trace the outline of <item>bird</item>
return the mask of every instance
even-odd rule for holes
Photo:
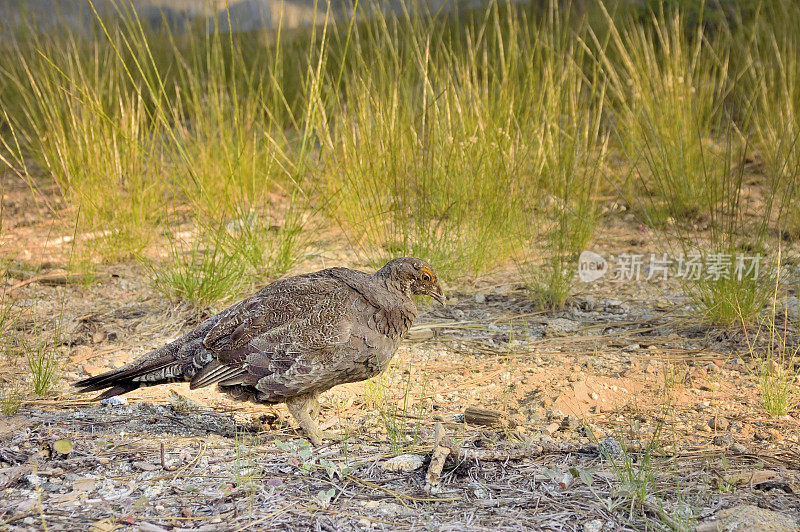
[[[430,296],[444,306],[446,299],[437,275],[426,261],[413,257],[399,257],[391,260],[372,274],[341,267],[335,267],[274,281],[252,295],[209,318],[181,337],[119,368],[73,383],[80,393],[101,391],[95,399],[100,400],[123,394],[145,386],[189,381],[191,390],[217,384],[219,390],[235,399],[265,404],[285,404],[313,446],[321,445],[325,436],[315,421],[319,412],[319,395],[337,385],[370,379],[386,369],[402,340],[418,316],[414,295]]]

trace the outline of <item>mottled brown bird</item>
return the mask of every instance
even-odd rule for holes
[[[418,258],[406,257],[392,260],[373,274],[342,268],[332,268],[275,281],[248,298],[209,319],[180,338],[120,368],[75,383],[81,392],[102,391],[98,399],[120,395],[140,387],[187,380],[193,390],[216,383],[221,391],[239,399],[271,404],[285,403],[314,446],[322,443],[322,435],[314,419],[319,410],[318,395],[338,384],[366,380],[381,373],[388,365],[400,342],[418,315],[412,295],[429,295],[444,305],[445,298],[437,277],[430,265]]]

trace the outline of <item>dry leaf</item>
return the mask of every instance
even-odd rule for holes
[[[117,525],[108,518],[105,518],[94,523],[89,526],[88,531],[91,532],[111,532],[120,527]]]

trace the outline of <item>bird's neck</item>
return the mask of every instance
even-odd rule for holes
[[[412,293],[411,291],[410,282],[405,283],[387,276],[382,276],[382,279],[387,290],[394,295],[401,297],[410,301],[413,303]]]

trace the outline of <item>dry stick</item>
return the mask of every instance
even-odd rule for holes
[[[435,423],[434,435],[435,441],[428,470],[426,476],[426,483],[425,488],[426,492],[430,493],[434,487],[439,483],[445,462],[451,451],[452,444],[441,423]]]
[[[193,466],[198,463],[200,459],[204,456],[207,446],[206,444],[201,444],[201,447],[196,457],[185,465],[177,469],[168,469],[165,467],[165,470],[170,471],[170,472],[175,471],[175,474],[171,476],[174,481],[180,473]],[[170,478],[170,475],[163,475],[165,476],[157,477],[150,480],[154,481]],[[165,465],[162,459],[162,466],[165,466]],[[162,450],[163,448],[163,442],[162,444]]]
[[[179,466],[167,466],[165,460],[165,446],[163,442],[161,442],[160,447],[160,463],[163,469],[163,470],[172,472],[177,470]]]
[[[15,284],[5,290],[6,294],[32,283],[47,280],[63,279],[63,284],[67,283],[69,277],[79,277],[85,275],[81,273],[51,273],[32,277]]]

